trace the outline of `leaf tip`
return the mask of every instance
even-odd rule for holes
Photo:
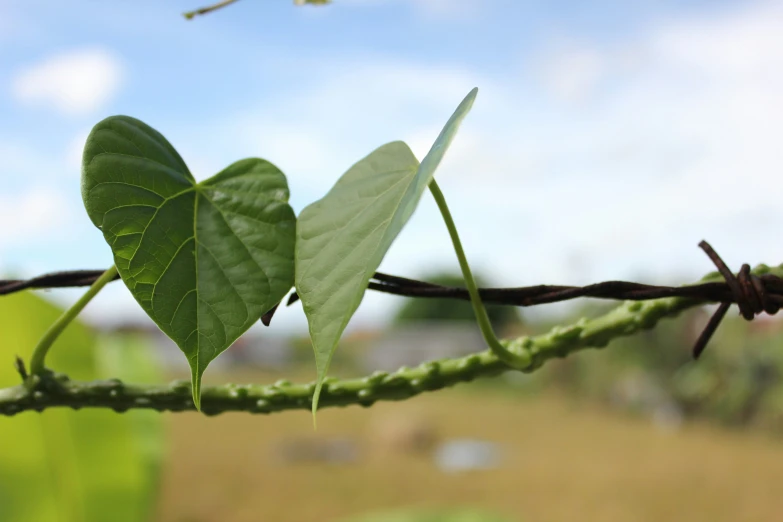
[[[461,105],[462,110],[467,111],[471,108],[477,96],[478,92],[478,87],[474,87],[465,97],[462,102]]]

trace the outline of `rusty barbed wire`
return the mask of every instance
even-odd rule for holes
[[[700,241],[699,246],[716,266],[724,282],[707,282],[678,287],[664,286],[622,281],[607,281],[584,286],[544,285],[504,288],[480,288],[479,293],[483,301],[488,304],[525,307],[565,301],[578,298],[591,298],[640,301],[671,297],[686,298],[705,303],[720,303],[697,340],[693,348],[694,359],[699,357],[732,304],[737,304],[742,317],[750,321],[763,312],[774,316],[783,306],[783,279],[772,274],[756,275],[751,273],[749,264],[744,264],[735,276],[707,241]],[[400,296],[419,298],[445,298],[469,301],[470,297],[466,288],[452,287],[376,272],[371,279],[367,289]],[[0,280],[0,296],[28,289],[44,289],[89,286],[106,270],[75,270],[49,273],[26,280]],[[262,323],[268,327],[279,304],[262,316]],[[292,291],[285,306],[293,305],[298,299],[297,293]]]

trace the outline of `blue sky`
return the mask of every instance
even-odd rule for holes
[[[404,138],[421,158],[463,95],[476,85],[480,94],[438,174],[473,265],[497,284],[584,283],[621,278],[682,284],[712,269],[696,243],[707,238],[735,270],[742,263],[783,262],[783,240],[777,242],[783,184],[783,4],[779,2],[677,1],[521,2],[514,0],[338,0],[326,7],[295,7],[289,0],[243,0],[223,10],[186,22],[179,13],[199,6],[198,1],[0,0],[0,271],[27,276],[50,270],[109,267],[111,252],[82,209],[79,188],[80,149],[92,125],[111,114],[127,114],[144,120],[168,137],[200,180],[242,157],[261,156],[275,163],[288,175],[295,211],[321,196],[350,165],[384,142]],[[427,197],[384,261],[382,270],[411,277],[458,266],[432,199]],[[115,285],[85,311],[92,320],[143,319],[143,314],[121,285]],[[400,301],[388,296],[367,296],[352,325],[376,326]],[[295,307],[276,318],[280,332],[304,326],[303,313]],[[79,293],[61,290],[50,295],[67,302]]]

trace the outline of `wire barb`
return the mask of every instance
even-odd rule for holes
[[[702,240],[698,245],[707,255],[715,265],[725,281],[732,294],[732,300],[724,300],[712,316],[697,340],[693,348],[693,359],[698,359],[705,349],[708,342],[725,316],[732,302],[737,304],[743,318],[750,321],[763,312],[774,316],[780,309],[781,305],[779,301],[774,301],[771,295],[767,293],[764,282],[757,276],[751,273],[749,264],[743,264],[738,274],[734,275],[722,259],[706,241]]]

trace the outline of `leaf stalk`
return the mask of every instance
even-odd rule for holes
[[[30,371],[31,375],[40,375],[44,370],[44,364],[46,356],[52,345],[65,329],[78,315],[83,309],[107,283],[111,282],[117,276],[117,271],[116,266],[113,266],[105,272],[94,282],[83,296],[70,308],[64,312],[62,316],[48,329],[35,348],[31,358],[30,367]]]
[[[495,334],[485,308],[483,304],[460,240],[455,224],[448,207],[444,196],[436,182],[433,178],[429,184],[429,188],[436,202],[448,230],[471,299],[471,303],[484,340],[492,352],[505,364],[516,369],[527,369],[531,363],[530,358],[516,355],[503,346]]]

